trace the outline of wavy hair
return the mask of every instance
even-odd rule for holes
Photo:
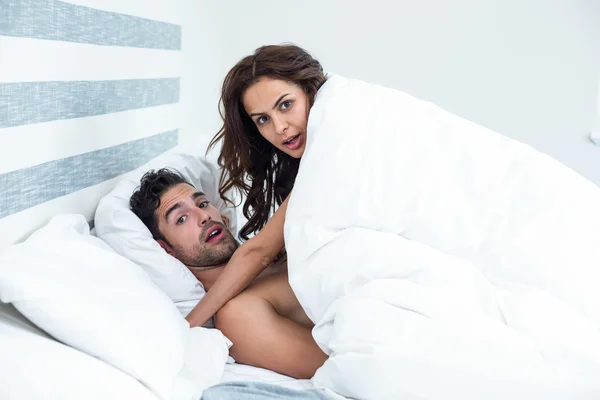
[[[271,45],[258,48],[255,52],[239,61],[227,74],[223,82],[219,111],[224,124],[209,144],[209,151],[221,141],[221,151],[217,161],[222,170],[219,186],[219,194],[226,201],[233,204],[228,194],[232,189],[247,197],[243,206],[243,214],[249,221],[241,228],[239,236],[246,240],[251,233],[256,233],[262,229],[277,206],[281,204],[292,190],[299,167],[299,161],[278,149],[262,137],[254,123],[246,112],[242,102],[242,97],[247,89],[263,77],[282,80],[298,85],[307,96],[310,108],[313,104],[317,92],[326,79],[321,64],[306,51],[296,45]]]

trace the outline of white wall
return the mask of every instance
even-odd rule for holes
[[[181,0],[185,11],[183,16],[182,27],[182,64],[180,94],[181,118],[180,143],[204,151],[210,140],[219,129],[221,125],[221,120],[218,113],[218,103],[222,80],[226,72],[221,63],[226,50],[225,39],[221,31],[222,23],[217,20],[218,13],[215,9],[216,1]],[[210,158],[216,160],[217,152],[211,152]]]
[[[263,44],[293,42],[307,49],[321,61],[327,71],[394,87],[435,103],[455,113],[526,143],[553,156],[600,185],[600,147],[594,147],[587,138],[587,131],[600,128],[600,116],[596,115],[600,67],[600,1],[594,0],[494,0],[421,0],[382,0],[356,1],[333,0],[292,2],[267,0],[241,1],[204,0],[194,7],[202,13],[189,17],[197,20],[194,26],[184,25],[184,48],[182,102],[187,107],[188,121],[183,125],[187,135],[192,130],[215,133],[220,124],[216,106],[219,85],[228,69],[239,59]],[[200,49],[191,65],[186,62],[191,44]],[[206,73],[189,80],[187,75]]]

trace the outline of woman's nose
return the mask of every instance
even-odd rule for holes
[[[288,128],[288,125],[286,120],[282,118],[273,118],[274,126],[275,126],[275,130],[278,135],[282,135],[285,134]]]

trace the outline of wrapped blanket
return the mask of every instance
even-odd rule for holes
[[[310,318],[317,324],[312,335],[330,358],[315,374],[314,382],[349,398],[367,399],[600,399],[600,188],[553,159],[529,147],[399,91],[333,75],[320,90],[310,114],[306,148],[287,211],[285,231],[290,284]]]

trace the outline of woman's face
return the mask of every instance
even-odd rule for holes
[[[242,100],[245,110],[256,125],[261,135],[274,146],[294,158],[300,158],[304,152],[306,140],[306,132],[309,108],[308,99],[302,88],[291,82],[264,77],[248,88],[243,95]]]

